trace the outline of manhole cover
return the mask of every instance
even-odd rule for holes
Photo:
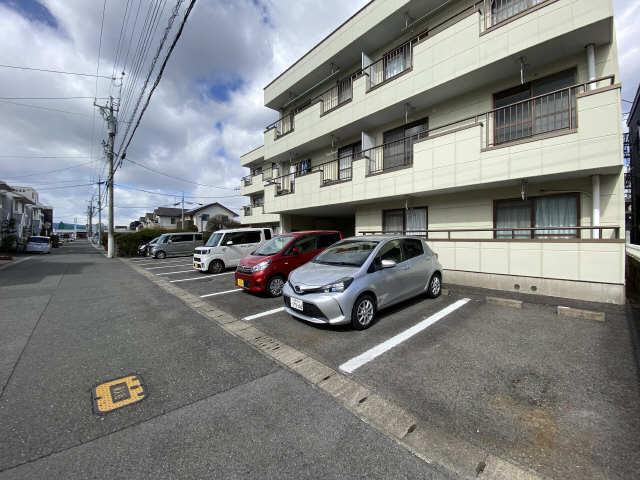
[[[99,414],[104,414],[131,404],[142,401],[147,395],[146,388],[140,375],[131,375],[115,379],[96,385],[92,390],[92,396],[94,413]]]

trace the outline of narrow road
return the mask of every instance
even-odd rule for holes
[[[279,366],[145,279],[119,260],[110,260],[86,242],[79,241],[0,271],[0,457],[0,479],[168,478],[283,479],[346,478],[440,479],[448,478],[351,414],[319,390]],[[93,412],[91,390],[96,384],[133,374],[141,376],[149,393],[144,400],[101,416]]]

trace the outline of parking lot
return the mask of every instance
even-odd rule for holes
[[[375,324],[363,332],[349,328],[312,325],[293,318],[283,311],[281,299],[247,293],[235,287],[232,270],[212,276],[193,270],[189,257],[160,260],[136,259],[130,261],[235,316],[250,322],[263,332],[348,375],[414,414],[422,422],[441,427],[498,456],[553,478],[632,478],[640,468],[640,414],[638,365],[633,342],[634,320],[631,308],[592,304],[592,308],[606,308],[605,322],[557,316],[554,301],[523,302],[521,309],[487,303],[484,293],[454,287],[448,294],[432,300],[421,296],[381,312]]]

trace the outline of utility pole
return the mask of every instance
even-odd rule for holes
[[[110,97],[108,105],[103,106],[95,104],[100,110],[107,123],[108,129],[108,139],[105,146],[107,158],[109,165],[109,175],[107,183],[108,193],[108,243],[107,254],[108,258],[115,258],[114,229],[114,154],[113,149],[117,126],[117,122],[114,113],[114,106],[113,97]]]
[[[101,195],[101,188],[102,182],[98,181],[98,223],[99,221],[98,230],[99,235],[98,244],[101,245],[102,226],[101,215],[102,210]]]
[[[182,230],[185,231],[184,218],[184,192],[182,192],[181,212],[181,216]]]
[[[89,219],[88,226],[88,233],[89,239],[91,242],[93,237],[92,232],[92,228],[93,208],[93,196],[90,201],[90,205],[88,208],[88,221]]]

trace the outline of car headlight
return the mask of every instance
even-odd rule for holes
[[[211,251],[208,249],[200,249],[195,251],[195,254],[207,254]]]
[[[324,293],[337,292],[342,292],[346,290],[353,281],[353,278],[346,278],[335,282],[321,287],[321,289]]]
[[[271,262],[271,260],[266,260],[264,261],[259,263],[253,266],[251,269],[252,272],[256,272],[265,270],[270,264]]]

